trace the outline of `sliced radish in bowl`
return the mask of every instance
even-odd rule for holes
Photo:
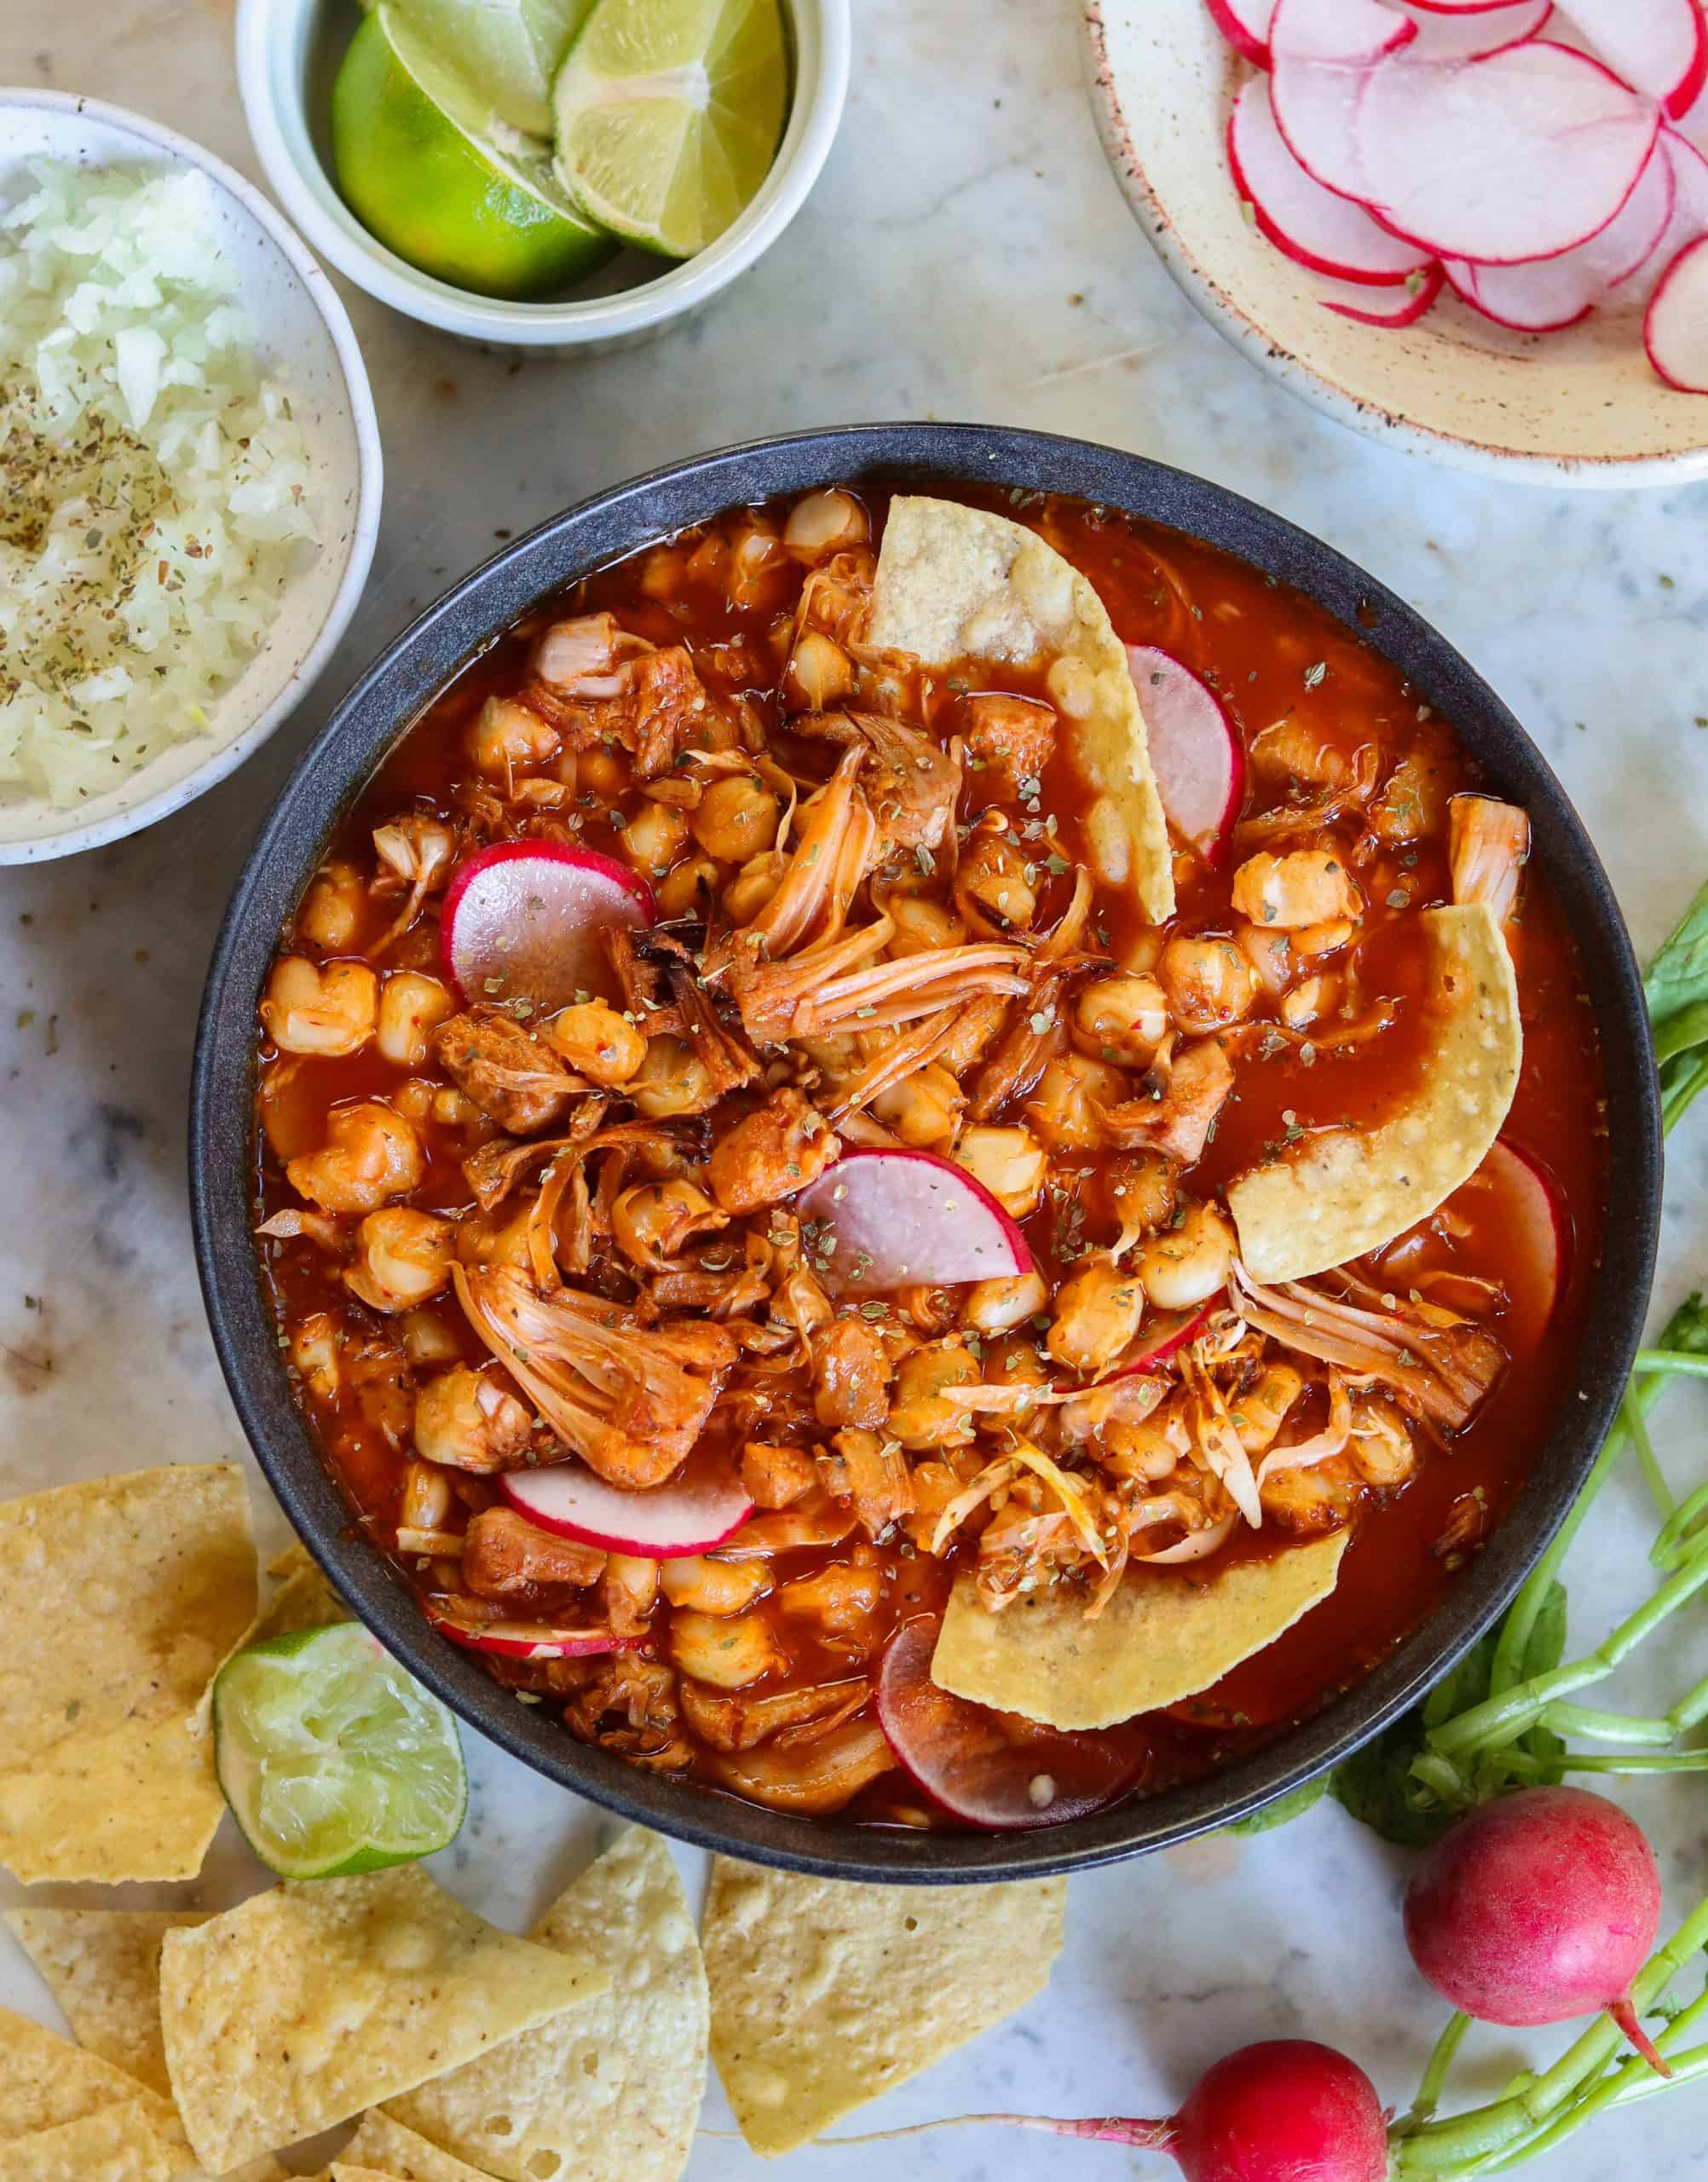
[[[1267,68],[1269,65],[1268,34],[1276,0],[1206,0],[1209,11],[1218,29],[1238,52],[1257,66]]]
[[[1690,109],[1708,80],[1708,26],[1698,0],[1561,0],[1561,10],[1598,54],[1632,88],[1660,101],[1668,116],[1676,119]]]
[[[568,1629],[538,1622],[503,1620],[483,1624],[470,1623],[429,1606],[427,1617],[434,1628],[459,1647],[521,1660],[538,1660],[601,1655],[626,1648],[609,1628]]]
[[[605,1550],[662,1561],[707,1552],[733,1537],[753,1515],[754,1504],[733,1476],[681,1481],[643,1492],[628,1492],[610,1485],[579,1463],[568,1463],[505,1474],[498,1481],[511,1507],[541,1528]]]
[[[931,1802],[967,1825],[999,1832],[1063,1823],[1107,1806],[1135,1787],[1145,1764],[1145,1746],[1136,1730],[1123,1728],[1099,1733],[1066,1733],[984,1707],[941,1689],[931,1680],[930,1664],[938,1631],[934,1620],[914,1620],[899,1629],[886,1651],[876,1693],[878,1722],[897,1763]]]
[[[1429,265],[1429,253],[1398,239],[1380,226],[1362,207],[1319,183],[1295,158],[1275,121],[1268,83],[1255,78],[1243,86],[1233,103],[1227,133],[1227,156],[1236,188],[1251,209],[1258,229],[1285,255],[1317,273],[1356,284],[1380,286],[1400,283]]]
[[[527,1000],[540,1014],[569,1006],[578,995],[609,993],[611,976],[598,934],[609,926],[645,927],[656,921],[652,892],[643,880],[609,856],[554,842],[522,840],[497,844],[468,857],[457,869],[447,890],[441,921],[441,949],[447,973],[466,1004]]]
[[[1461,64],[1416,63],[1404,52],[1383,61],[1369,74],[1357,107],[1356,147],[1370,207],[1383,222],[1445,257],[1469,258],[1480,264],[1521,264],[1579,246],[1610,223],[1636,187],[1654,145],[1659,113],[1596,61],[1570,49],[1538,39]]]
[[[1653,369],[1668,385],[1684,393],[1708,394],[1708,235],[1688,243],[1669,264],[1648,305],[1644,324],[1644,344]]]
[[[1239,742],[1226,708],[1212,690],[1173,655],[1156,647],[1128,645],[1128,666],[1146,724],[1151,759],[1159,795],[1170,823],[1214,866],[1225,851],[1237,818],[1245,763]]]
[[[1017,1224],[986,1188],[953,1161],[920,1150],[861,1149],[850,1151],[793,1200],[803,1219],[824,1223],[834,1245],[825,1281],[834,1291],[888,1290],[911,1284],[952,1285],[1024,1274],[1032,1270],[1032,1257]]]
[[[1400,0],[1400,9],[1417,26],[1417,38],[1407,49],[1411,57],[1420,60],[1451,61],[1478,58],[1537,36],[1553,13],[1553,0],[1494,0],[1494,4],[1445,13],[1423,7],[1422,0]]]
[[[1415,324],[1429,312],[1445,286],[1445,276],[1439,263],[1433,263],[1422,273],[1412,276],[1398,288],[1376,288],[1318,278],[1312,289],[1319,305],[1342,315],[1372,326],[1398,329]]]
[[[1278,0],[1271,27],[1272,94],[1276,121],[1293,155],[1311,176],[1331,191],[1362,202],[1369,194],[1358,147],[1357,116],[1363,95],[1376,66],[1416,38],[1417,25],[1372,0]]]

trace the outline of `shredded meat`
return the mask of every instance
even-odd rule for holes
[[[1033,701],[999,693],[969,696],[961,703],[960,717],[976,803],[1014,802],[1021,799],[1023,784],[1038,782],[1053,752],[1058,723],[1053,708]]]
[[[790,723],[798,733],[846,747],[863,743],[872,755],[863,776],[863,794],[886,841],[909,853],[939,849],[952,829],[961,783],[961,767],[953,756],[919,730],[874,713],[806,713]]]
[[[559,1585],[586,1587],[596,1582],[604,1569],[606,1556],[603,1551],[541,1530],[511,1509],[499,1507],[479,1512],[470,1520],[465,1537],[462,1571],[464,1584],[478,1596],[499,1602],[529,1596],[539,1588]]]
[[[817,1110],[794,1087],[784,1086],[765,1104],[735,1125],[714,1145],[707,1170],[713,1194],[726,1214],[746,1215],[797,1193],[833,1163],[840,1149],[838,1140]]]
[[[432,1051],[436,1060],[461,1091],[511,1136],[532,1136],[561,1122],[574,1094],[587,1088],[552,1052],[511,1018],[494,1009],[482,1007],[447,1019],[432,1033]]]

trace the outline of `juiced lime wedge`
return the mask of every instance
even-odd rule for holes
[[[550,86],[591,0],[396,0],[397,10],[441,57],[455,65],[484,97],[499,118],[512,127],[545,139],[551,132]]]
[[[580,277],[611,254],[612,240],[587,222],[557,183],[545,144],[501,120],[462,71],[447,62],[392,6],[382,5],[359,27],[338,72],[332,95],[333,149],[339,187],[353,211],[376,238],[410,263],[454,286],[482,294],[515,298],[538,295]]]
[[[789,102],[788,56],[778,0],[596,0],[553,85],[557,173],[589,217],[640,246],[677,258],[694,255],[724,231],[759,192],[776,156]]]
[[[447,1844],[460,1827],[467,1802],[466,1771],[454,1722],[442,1703],[423,1689],[359,1623],[347,1622],[274,1638],[234,1654],[215,1679],[212,1706],[216,1771],[224,1796],[251,1849],[271,1870],[292,1880],[351,1875],[425,1856]]]

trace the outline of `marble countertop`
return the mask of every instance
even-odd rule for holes
[[[1708,494],[1576,494],[1498,484],[1429,466],[1342,431],[1260,377],[1192,313],[1136,228],[1099,153],[1083,93],[1071,0],[859,0],[852,97],[826,173],[796,226],[721,306],[651,346],[590,362],[516,362],[457,347],[346,291],[372,375],[389,469],[384,524],[369,592],[334,663],[293,721],[239,774],[167,823],[109,850],[0,877],[0,1496],[161,1459],[213,1460],[242,1450],[201,1312],[185,1204],[185,1096],[197,1003],[217,919],[250,839],[285,772],[357,670],[424,603],[511,533],[632,472],[782,428],[905,416],[995,421],[1076,433],[1142,452],[1227,483],[1324,536],[1417,604],[1509,700],[1576,798],[1643,950],[1653,949],[1708,865]],[[1256,2035],[1314,2034],[1357,2053],[1390,2100],[1408,2098],[1442,2012],[1409,1968],[1396,1916],[1404,1862],[1328,1804],[1287,1828],[1246,1844],[1222,1838],[1072,1883],[1068,1946],[1047,1994],[1007,2025],[860,2117],[871,2128],[972,2110],[1165,2112],[1210,2058]],[[0,11],[0,83],[55,84],[141,108],[256,173],[233,78],[229,0],[20,0]],[[591,1848],[599,1817],[471,1738],[472,1815],[443,1875],[474,1907],[522,1924]],[[1538,2170],[1564,2182],[1663,2181],[1708,2168],[1708,2089],[1694,2090],[1580,2139]],[[961,2131],[886,2149],[897,2182],[1160,2171],[1121,2150]],[[1574,1626],[1590,1644],[1639,1594],[1647,1530],[1635,1481],[1612,1489],[1571,1565]],[[1699,1108],[1673,1145],[1657,1313],[1708,1273],[1708,1113]],[[1708,1885],[1702,1787],[1693,1779],[1620,1791],[1661,1848],[1670,1909],[1682,1914]],[[1668,1394],[1656,1432],[1676,1481],[1695,1478],[1703,1414],[1689,1390]],[[1627,1684],[1651,1712],[1688,1684],[1698,1619]],[[227,1824],[199,1891],[216,1902],[253,1888],[257,1873]],[[1485,2096],[1515,2067],[1515,2041],[1483,2033],[1463,2075]],[[32,1974],[0,1944],[0,2000],[56,2020]],[[707,2136],[694,2154],[693,2182],[754,2172],[741,2144]],[[863,2173],[867,2155],[816,2151],[784,2162],[780,2177]],[[285,1524],[255,1475],[265,1546],[284,1543]],[[707,2127],[730,2127],[714,2089]]]

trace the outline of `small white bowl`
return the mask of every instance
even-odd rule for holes
[[[345,205],[331,175],[326,107],[338,60],[361,17],[336,0],[239,0],[237,20],[238,74],[245,116],[268,180],[303,234],[333,266],[377,299],[422,322],[471,342],[520,347],[548,355],[598,353],[646,338],[699,309],[750,266],[789,225],[818,176],[836,132],[847,92],[851,39],[849,0],[782,0],[793,32],[794,93],[783,138],[762,190],[736,222],[707,249],[681,264],[626,251],[593,284],[609,292],[576,293],[560,300],[516,302],[481,297],[409,266],[370,234]]]
[[[0,865],[47,860],[131,834],[188,804],[240,765],[286,718],[326,663],[356,608],[374,552],[382,491],[382,454],[370,388],[352,327],[331,282],[274,208],[224,162],[170,130],[120,108],[66,93],[0,89],[0,194],[8,194],[21,162],[42,156],[95,166],[193,167],[211,180],[218,230],[238,274],[241,303],[255,323],[262,354],[290,386],[293,413],[308,447],[323,539],[317,557],[292,580],[256,654],[212,706],[209,731],[170,748],[113,788],[64,811],[38,799],[9,803],[0,790]]]
[[[1636,314],[1596,315],[1572,329],[1537,338],[1507,333],[1445,293],[1417,326],[1399,330],[1366,326],[1321,306],[1311,293],[1311,276],[1269,245],[1245,220],[1224,158],[1225,127],[1233,91],[1249,72],[1217,32],[1203,0],[1082,0],[1084,46],[1094,115],[1115,174],[1171,275],[1205,318],[1263,370],[1336,420],[1376,438],[1488,475],[1579,487],[1671,486],[1708,476],[1708,399],[1670,390],[1648,366]]]

